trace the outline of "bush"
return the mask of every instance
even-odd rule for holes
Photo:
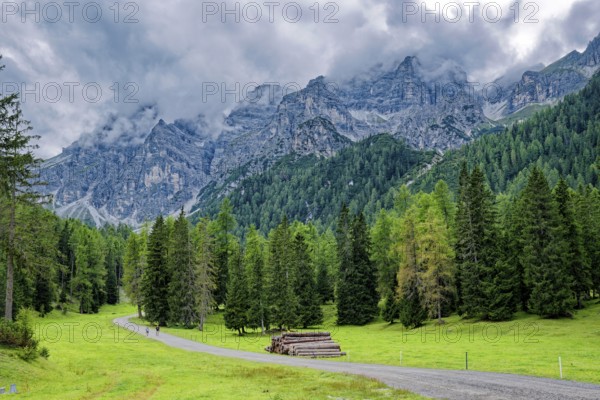
[[[0,344],[12,347],[17,347],[25,349],[28,348],[32,348],[35,352],[37,349],[37,342],[34,338],[34,332],[30,322],[30,312],[26,310],[22,310],[18,315],[16,321],[12,321],[0,320]]]
[[[19,357],[25,361],[29,362],[34,360],[38,357],[38,353],[35,347],[30,346],[26,346],[28,347],[23,348],[19,354]]]
[[[42,347],[39,352],[39,355],[44,358],[47,359],[49,358],[50,354],[48,348],[44,347]]]

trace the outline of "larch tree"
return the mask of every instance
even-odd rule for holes
[[[233,246],[229,259],[229,279],[224,316],[224,320],[226,328],[238,331],[239,336],[244,335],[247,324],[248,308],[248,289],[246,275],[243,263],[243,255],[240,247],[236,242]]]
[[[124,290],[131,303],[137,306],[138,314],[139,319],[143,317],[142,311],[143,301],[142,279],[146,265],[147,240],[148,236],[146,227],[144,227],[140,234],[131,233],[127,241],[124,259],[124,278],[123,276]]]

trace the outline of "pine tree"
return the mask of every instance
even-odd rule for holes
[[[227,197],[222,203],[217,217],[211,225],[212,231],[215,238],[214,256],[215,258],[215,266],[217,274],[217,287],[214,295],[215,301],[217,306],[225,303],[228,289],[229,258],[235,246],[235,238],[233,235],[236,223],[230,201]]]
[[[308,252],[308,248],[302,233],[297,233],[294,239],[293,248],[293,261],[295,265],[295,294],[298,299],[298,325],[305,329],[322,323],[323,319],[323,313],[320,306],[320,303],[316,288],[315,274]]]
[[[244,257],[244,265],[248,278],[248,327],[252,329],[260,328],[263,335],[268,325],[268,308],[265,284],[264,240],[253,225],[248,229],[246,249]]]
[[[584,249],[588,261],[591,274],[592,287],[596,294],[600,294],[600,193],[596,188],[588,187],[579,187],[577,195],[577,211],[576,215],[581,231]]]
[[[286,215],[284,216],[281,223],[271,232],[269,239],[269,270],[268,289],[269,317],[272,323],[282,330],[287,327],[289,329],[297,325],[298,320],[298,301],[293,286],[295,278],[293,267],[291,234]]]
[[[358,214],[350,226],[348,211],[344,206],[340,215],[340,221],[338,225],[338,250],[340,254],[340,259],[344,260],[345,240],[350,239],[350,256],[346,263],[340,265],[340,272],[338,288],[337,309],[337,322],[341,325],[349,324],[358,325],[363,325],[371,321],[378,313],[378,303],[376,270],[370,258],[371,243],[363,213]],[[350,228],[349,233],[343,230]]]
[[[248,305],[248,289],[246,275],[243,264],[241,250],[237,243],[233,245],[233,250],[229,258],[229,280],[224,317],[225,325],[227,329],[237,330],[240,336],[246,333],[244,329],[248,322],[247,318],[249,306]]]
[[[577,223],[575,217],[575,208],[570,190],[565,180],[561,177],[554,191],[554,197],[558,207],[559,225],[559,240],[565,243],[565,253],[562,255],[569,271],[573,286],[572,287],[576,300],[576,306],[578,309],[583,308],[583,298],[589,295],[592,286],[590,266],[583,246],[581,228]]]
[[[105,258],[106,278],[105,284],[106,288],[107,304],[116,305],[119,301],[119,290],[117,277],[118,269],[117,262],[118,264],[117,244],[115,239],[110,237],[106,239],[107,250]]]
[[[570,315],[574,305],[572,283],[568,269],[564,262],[564,255],[566,251],[565,242],[561,239],[557,206],[553,198],[547,180],[537,167],[532,170],[527,185],[521,195],[520,204],[520,215],[523,220],[524,227],[521,238],[523,242],[521,260],[525,270],[525,280],[530,289],[528,304],[530,311],[536,314],[547,317],[557,317]]]
[[[169,298],[170,318],[173,323],[181,323],[185,328],[189,328],[196,324],[198,320],[198,308],[196,295],[197,279],[196,272],[197,268],[195,255],[195,251],[190,234],[190,230],[189,223],[182,208],[179,216],[175,222],[174,229],[172,247],[169,256],[170,270],[172,275],[169,285]]]
[[[216,273],[214,265],[214,254],[213,256],[214,241],[209,232],[209,220],[205,218],[200,220],[196,226],[193,237],[196,252],[195,256],[196,264],[196,288],[199,324],[198,327],[202,332],[207,317],[212,311],[215,305],[214,292],[216,289]]]
[[[155,322],[161,326],[165,326],[169,318],[169,305],[168,303],[170,278],[168,264],[168,235],[167,226],[163,217],[159,216],[156,220],[148,239],[146,269],[145,267],[142,283],[142,288],[145,316],[147,320],[153,323]]]
[[[15,234],[18,225],[22,223],[17,217],[17,208],[19,204],[35,204],[40,197],[32,189],[38,176],[35,172],[40,160],[36,158],[33,152],[37,147],[30,142],[39,138],[38,136],[31,136],[26,133],[32,129],[27,121],[23,119],[17,94],[0,97],[0,218],[3,235],[0,243],[6,256],[6,272],[5,309],[4,318],[9,321],[13,321],[13,300],[15,276],[16,258],[20,256],[18,252],[19,246],[16,242],[20,239]],[[4,66],[0,66],[1,71]]]

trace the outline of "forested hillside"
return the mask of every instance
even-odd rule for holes
[[[397,140],[386,134],[371,137],[351,147],[344,149],[331,158],[323,159],[313,156],[301,157],[287,156],[264,174],[243,180],[237,188],[230,193],[229,197],[240,226],[247,227],[253,224],[265,232],[279,224],[282,215],[305,222],[318,221],[326,227],[331,227],[343,202],[347,203],[351,213],[362,211],[371,218],[381,207],[391,207],[394,197],[389,193],[390,189],[398,186],[401,179],[415,173],[433,158],[434,152],[419,152],[408,147],[403,141]],[[221,200],[214,195],[204,202],[202,214],[216,215]]]
[[[594,164],[598,158],[598,147],[600,143],[600,74],[596,74],[587,87],[577,94],[569,95],[556,106],[541,111],[526,121],[515,124],[500,134],[483,136],[460,149],[447,152],[442,162],[438,164],[428,173],[416,180],[413,190],[431,189],[439,179],[445,180],[453,188],[457,188],[460,164],[464,159],[470,167],[478,166],[484,171],[491,188],[496,192],[515,193],[525,185],[531,167],[535,165],[543,171],[552,185],[556,184],[561,176],[574,188],[582,184],[598,185],[599,180]]]

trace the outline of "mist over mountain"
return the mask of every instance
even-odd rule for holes
[[[221,133],[215,136],[203,115],[170,123],[160,119],[160,111],[153,106],[143,106],[129,118],[111,118],[100,128],[64,149],[62,153],[43,164],[42,177],[48,184],[44,190],[53,196],[53,207],[60,216],[78,218],[98,225],[122,221],[135,226],[160,214],[172,214],[182,207],[189,212],[196,204],[198,193],[213,187],[224,195],[244,178],[266,171],[280,159],[289,154],[329,157],[356,142],[377,134],[386,133],[403,140],[414,149],[443,151],[459,147],[478,136],[503,125],[511,116],[519,116],[529,108],[553,104],[566,95],[582,89],[600,65],[600,35],[581,53],[574,51],[549,66],[524,72],[513,82],[508,75],[496,80],[497,95],[491,96],[469,82],[468,73],[451,60],[435,65],[423,65],[417,57],[409,57],[388,67],[379,64],[349,79],[337,82],[321,76],[310,81],[306,87],[294,92],[275,84],[265,84],[249,92],[223,120]]]

